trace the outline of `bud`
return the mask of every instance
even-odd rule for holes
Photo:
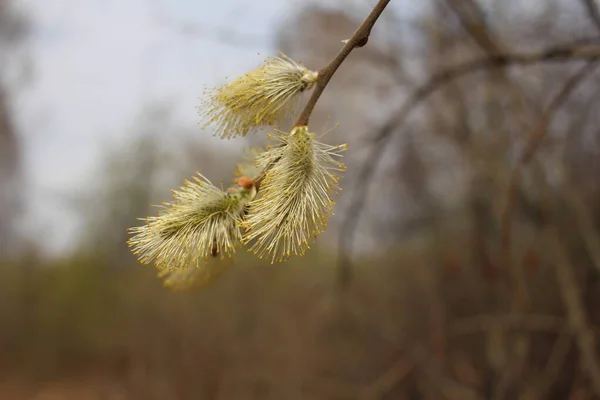
[[[282,57],[269,57],[265,59],[265,64],[259,68],[240,77],[222,87],[214,89],[204,94],[207,96],[200,107],[199,114],[204,122],[203,128],[213,124],[216,128],[216,134],[224,138],[229,138],[239,135],[245,136],[248,132],[255,131],[262,126],[274,126],[284,118],[287,113],[294,110],[300,93],[313,87],[319,75],[282,54]]]
[[[336,160],[342,151],[347,150],[347,145],[333,146],[318,142],[314,133],[309,133],[306,125],[293,128],[290,134],[271,135],[272,139],[279,143],[258,156],[259,164],[272,165],[265,173],[260,192],[256,199],[249,203],[247,216],[242,225],[246,229],[242,241],[250,246],[249,250],[261,257],[269,256],[272,261],[284,261],[294,255],[303,255],[309,247],[309,240],[318,236],[325,228],[334,204],[332,197],[339,189],[337,172],[346,170],[344,164]]]

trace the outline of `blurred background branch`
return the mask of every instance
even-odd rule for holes
[[[595,0],[582,0],[586,8],[588,15],[590,19],[594,24],[599,32],[600,32],[600,14],[599,7]]]
[[[600,47],[557,46],[535,53],[516,53],[494,54],[439,71],[415,90],[411,94],[398,111],[394,112],[392,116],[373,137],[373,150],[359,173],[359,182],[367,182],[366,186],[355,191],[351,204],[347,212],[347,220],[344,224],[340,241],[339,261],[338,265],[340,286],[347,286],[350,278],[349,263],[354,237],[354,232],[358,223],[367,193],[369,193],[368,183],[377,167],[377,162],[382,158],[382,154],[392,136],[406,121],[411,113],[432,94],[441,87],[456,79],[479,70],[502,68],[512,65],[528,65],[546,62],[565,62],[583,59],[595,60],[600,58]],[[590,72],[595,64],[589,63],[582,73]],[[565,86],[570,89],[573,84],[569,84]],[[559,103],[563,100],[561,95]],[[578,82],[579,78],[574,81]]]

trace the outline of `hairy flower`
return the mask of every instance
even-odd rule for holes
[[[198,266],[201,260],[218,255],[222,258],[233,253],[241,237],[241,233],[239,225],[247,203],[253,198],[256,192],[252,181],[244,182],[243,186],[236,184],[224,192],[213,185],[200,174],[200,178],[194,176],[194,181],[187,180],[182,188],[173,191],[174,203],[165,203],[158,216],[145,218],[145,225],[128,229],[134,236],[127,242],[142,263],[154,262],[158,268],[177,269]]]
[[[278,144],[271,147],[259,156],[258,160],[261,164],[270,165],[261,184],[259,196],[249,204],[247,216],[242,225],[246,230],[242,241],[251,244],[250,249],[260,257],[270,256],[271,261],[284,261],[293,255],[303,255],[309,247],[309,239],[318,236],[325,228],[334,204],[332,196],[339,189],[337,172],[345,170],[345,166],[335,159],[341,156],[340,152],[347,149],[347,145],[333,146],[318,142],[314,133],[309,133],[306,126],[293,128],[290,134],[270,135]]]
[[[206,93],[207,97],[201,106],[199,113],[204,122],[203,128],[213,124],[216,128],[216,134],[224,138],[229,138],[239,135],[245,136],[248,132],[257,130],[260,126],[274,126],[290,111],[294,110],[299,94],[304,91],[312,88],[318,77],[317,73],[309,70],[293,60],[282,54],[282,57],[269,57],[265,59],[265,64],[255,70],[244,75],[221,87]]]
[[[232,259],[222,260],[216,257],[205,260],[198,260],[195,266],[191,266],[181,269],[161,269],[157,277],[162,278],[164,286],[176,291],[181,291],[199,289],[206,286],[211,283],[233,265]]]

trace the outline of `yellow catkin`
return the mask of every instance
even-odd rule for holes
[[[331,146],[317,141],[314,133],[309,133],[307,126],[295,127],[289,134],[270,135],[277,144],[258,156],[258,163],[270,166],[262,182],[259,195],[249,205],[249,211],[242,225],[246,229],[242,241],[249,245],[249,249],[261,258],[268,257],[273,261],[284,261],[295,255],[302,255],[308,250],[310,240],[318,236],[325,228],[334,203],[331,197],[339,190],[337,173],[345,170],[345,166],[335,158],[341,157],[340,153],[347,149],[347,145]]]
[[[223,138],[231,138],[239,135],[244,136],[251,131],[255,131],[262,126],[276,126],[288,113],[294,110],[300,93],[313,87],[317,80],[319,74],[309,70],[300,64],[282,54],[281,57],[268,57],[261,67],[244,75],[221,87],[205,91],[205,98],[198,109],[203,128],[210,126],[215,127],[215,133]]]
[[[178,190],[173,191],[174,202],[163,204],[158,216],[144,218],[145,224],[138,227],[130,228],[129,232],[134,235],[129,239],[128,244],[140,261],[145,264],[153,262],[158,268],[177,269],[200,266],[201,261],[217,255],[222,258],[234,253],[236,244],[241,240],[240,222],[246,205],[256,193],[254,186],[245,188],[236,184],[226,191],[221,190],[210,183],[207,179],[200,175],[192,181],[188,181]]]

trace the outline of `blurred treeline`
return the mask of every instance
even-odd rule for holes
[[[58,258],[49,258],[17,233],[18,196],[28,193],[19,185],[18,132],[11,120],[7,85],[0,86],[1,267],[0,272],[0,399],[600,399],[600,367],[598,343],[600,324],[600,118],[600,73],[588,68],[579,85],[562,97],[585,61],[568,61],[483,69],[440,85],[407,120],[402,120],[382,153],[372,153],[375,137],[413,91],[439,70],[473,59],[516,52],[532,54],[557,45],[600,47],[600,18],[592,1],[520,1],[430,0],[414,18],[401,17],[402,8],[387,9],[367,46],[352,54],[333,79],[316,110],[311,129],[341,124],[323,140],[349,143],[348,170],[330,231],[306,257],[272,267],[241,251],[232,269],[210,287],[194,293],[173,293],[161,287],[152,267],[141,267],[126,249],[126,228],[138,223],[135,218],[156,212],[148,206],[168,199],[168,191],[198,170],[215,180],[228,181],[238,156],[209,150],[191,141],[165,152],[160,138],[173,127],[163,106],[149,105],[150,120],[141,115],[130,151],[113,151],[89,196],[71,203],[84,215],[79,248]],[[370,9],[365,4],[346,10],[306,7],[282,23],[274,46],[314,69],[325,65]],[[20,19],[0,0],[0,21]],[[359,179],[362,166],[375,160],[373,173],[366,181]],[[339,262],[338,249],[354,250],[351,264]],[[360,216],[354,242],[352,238],[347,218]],[[362,191],[367,195],[361,208],[351,209],[353,200]],[[532,156],[524,161],[520,155],[536,143]],[[9,37],[15,47],[25,28]],[[259,136],[248,138],[252,144],[263,144]]]

